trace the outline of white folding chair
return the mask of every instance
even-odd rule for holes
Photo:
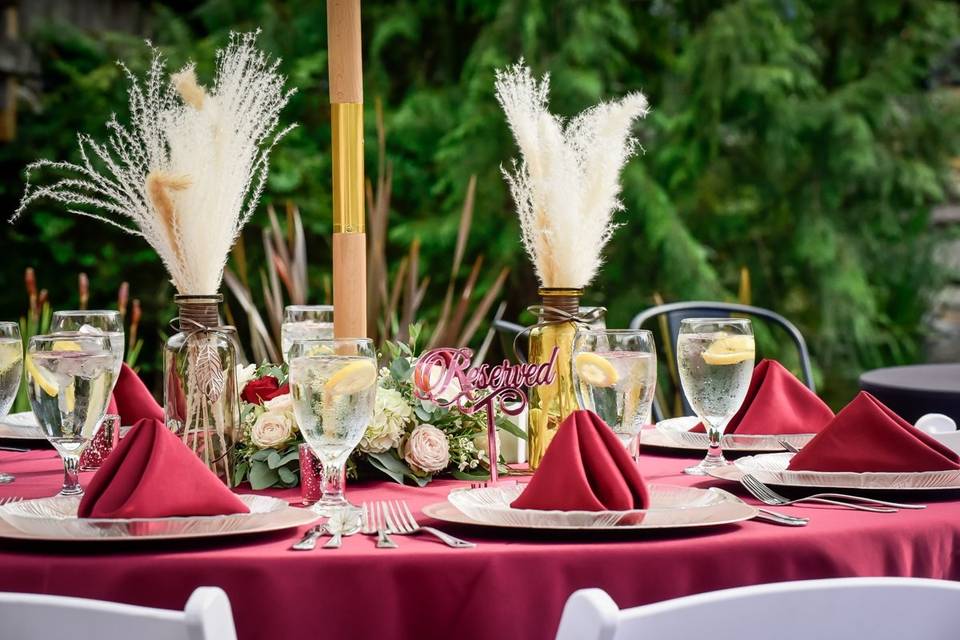
[[[80,640],[237,640],[230,604],[226,593],[218,587],[200,587],[194,591],[187,603],[184,611],[158,609],[87,599],[58,596],[15,593],[0,593],[0,636],[5,640],[49,640],[55,638]]]
[[[858,638],[873,640],[953,640],[960,637],[960,584],[947,581],[913,578],[844,578],[767,584],[698,594],[621,611],[609,596],[601,589],[583,589],[572,594],[563,611],[556,640],[688,640],[699,638],[714,640],[745,640],[773,638],[780,640],[850,640]]]

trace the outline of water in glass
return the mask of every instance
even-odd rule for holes
[[[727,424],[740,408],[745,398],[751,380],[755,357],[754,338],[749,320],[737,319],[687,319],[682,322],[677,344],[677,359],[681,385],[688,403],[706,427],[710,441],[707,457],[698,465],[685,470],[690,474],[703,475],[711,468],[725,464],[719,440]]]

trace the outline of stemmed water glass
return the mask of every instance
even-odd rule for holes
[[[330,516],[358,510],[345,499],[345,465],[350,454],[359,443],[366,429],[373,419],[377,385],[377,369],[376,356],[372,341],[368,339],[318,339],[295,341],[291,347],[289,380],[296,419],[301,432],[323,466],[322,497],[312,508],[321,515]]]
[[[34,413],[46,437],[61,456],[64,466],[64,482],[59,496],[78,496],[83,494],[78,475],[80,456],[99,429],[108,405],[119,355],[113,353],[110,338],[106,336],[76,332],[63,332],[55,334],[34,336],[30,338],[26,360],[29,399]]]
[[[330,305],[287,305],[284,310],[284,318],[281,328],[281,342],[282,356],[285,362],[290,363],[289,352],[294,342],[298,340],[330,339],[334,338],[333,329],[333,319],[334,307]]]
[[[13,404],[20,386],[22,372],[23,346],[18,324],[14,322],[0,322],[0,418],[6,416]],[[14,476],[0,472],[0,484],[5,484],[14,481]]]
[[[677,356],[680,381],[687,401],[706,428],[709,440],[706,457],[697,465],[684,470],[692,475],[706,475],[710,469],[725,465],[721,444],[722,435],[731,418],[738,412],[746,396],[754,369],[755,347],[752,326],[748,319],[691,318],[682,320],[677,341]]]
[[[593,410],[604,420],[633,455],[637,453],[638,437],[643,426],[650,422],[650,412],[656,384],[657,363],[654,339],[651,331],[635,330],[579,329],[575,337],[573,348],[573,370],[574,386],[580,408]]]
[[[119,355],[116,366],[115,376],[118,376],[122,365],[125,346],[125,341],[123,321],[119,311],[115,310],[62,310],[53,313],[50,329],[51,333],[67,332],[77,332],[87,334],[103,334],[110,338],[113,355]]]

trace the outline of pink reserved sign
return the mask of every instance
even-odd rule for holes
[[[506,360],[499,364],[493,365],[482,363],[473,367],[473,351],[468,348],[439,348],[426,351],[417,361],[414,372],[414,393],[418,398],[446,407],[454,405],[466,415],[486,410],[491,483],[495,484],[498,479],[499,448],[497,444],[494,401],[501,412],[512,416],[519,415],[528,405],[527,387],[550,385],[557,378],[556,363],[559,350],[555,347],[548,361],[540,364],[532,363],[513,364]]]

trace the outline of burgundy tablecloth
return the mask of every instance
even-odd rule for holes
[[[925,510],[885,514],[862,513],[817,507],[782,509],[813,518],[807,528],[788,528],[753,522],[685,535],[521,536],[446,527],[480,544],[473,550],[452,550],[427,538],[400,538],[398,550],[377,550],[371,538],[359,535],[346,539],[342,550],[299,553],[287,551],[295,532],[228,541],[168,544],[79,543],[72,545],[28,544],[0,541],[0,590],[70,595],[180,609],[196,586],[219,585],[230,595],[240,639],[402,638],[552,639],[564,601],[577,588],[602,587],[624,608],[698,592],[766,582],[846,576],[914,576],[960,579],[957,551],[960,538],[960,503],[944,499]],[[52,450],[24,454],[0,453],[0,469],[18,475],[15,484],[0,486],[0,496],[38,497],[54,494],[60,481],[60,464]],[[349,488],[353,501],[403,498],[415,508],[443,499],[455,482],[443,480],[422,489],[378,482]],[[640,463],[650,481],[707,486],[715,482],[678,474],[689,459],[644,455]],[[293,491],[274,493],[292,500],[299,496]]]

